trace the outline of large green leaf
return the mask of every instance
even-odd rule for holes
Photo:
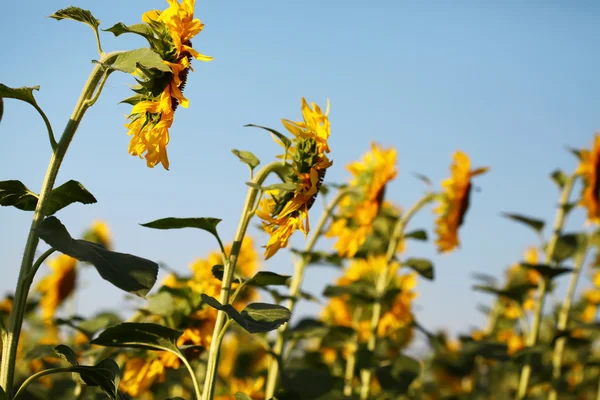
[[[503,216],[514,221],[519,222],[528,226],[534,230],[538,233],[541,233],[545,225],[544,221],[525,216],[519,214],[507,213],[502,213]]]
[[[0,98],[10,98],[20,100],[28,103],[37,108],[38,106],[33,94],[34,89],[39,92],[40,86],[14,88],[12,88],[0,83]]]
[[[48,17],[58,20],[67,19],[73,20],[87,24],[93,28],[91,29],[97,30],[100,24],[100,21],[94,17],[90,11],[77,7],[71,6],[65,9],[61,9]]]
[[[287,308],[279,305],[263,303],[251,303],[240,313],[229,304],[223,305],[217,300],[212,297],[202,294],[203,301],[213,308],[224,312],[239,325],[250,333],[268,332],[276,329],[284,323],[290,321],[291,313]]]
[[[112,347],[142,348],[143,349],[169,351],[179,355],[180,352],[176,345],[177,339],[181,336],[183,332],[160,325],[152,323],[125,322],[105,329],[96,339],[90,342],[96,345]]]
[[[287,275],[280,275],[273,272],[267,271],[261,271],[248,280],[247,284],[249,285],[262,287],[269,286],[289,286],[291,276]]]
[[[560,275],[573,271],[573,269],[568,267],[555,267],[548,265],[543,264],[539,264],[521,263],[520,265],[524,268],[534,270],[547,279],[551,280]]]
[[[127,51],[118,55],[110,66],[116,70],[128,73],[132,73],[136,71],[140,65],[148,69],[155,69],[164,72],[170,73],[171,69],[165,64],[163,62],[162,58],[155,52],[149,48],[141,48],[138,49]]]
[[[119,22],[111,27],[102,31],[112,32],[117,37],[125,33],[131,33],[143,36],[144,37],[149,40],[153,38],[153,33],[149,25],[142,23],[130,25],[128,26],[121,22]]]
[[[173,229],[194,228],[206,231],[210,233],[221,243],[221,240],[218,234],[217,226],[221,221],[221,219],[209,217],[195,218],[179,218],[169,217],[142,224],[141,225],[148,228],[168,230]]]
[[[93,195],[80,183],[73,180],[71,180],[52,190],[45,211],[45,215],[51,215],[73,203],[91,204],[97,201]],[[0,182],[0,205],[5,206],[12,206],[25,211],[32,211],[36,208],[39,196],[27,188],[21,181],[12,180]]]
[[[54,349],[55,353],[62,359],[70,364],[74,366],[79,365],[78,361],[77,360],[77,356],[73,350],[67,346],[61,344],[54,347]]]
[[[553,260],[559,263],[570,258],[574,256],[578,250],[580,246],[585,240],[585,234],[569,233],[560,236],[557,241],[555,247],[553,256]]]
[[[425,278],[429,280],[434,280],[434,269],[433,264],[430,260],[426,259],[416,258],[410,258],[401,263],[402,265],[407,266],[415,271],[420,275]]]
[[[346,295],[349,295],[354,301],[362,303],[374,303],[377,294],[374,287],[363,282],[354,282],[347,285],[327,285],[323,293],[324,297],[338,297]]]
[[[386,362],[375,370],[377,378],[384,391],[399,394],[403,394],[407,393],[409,387],[412,383],[419,375],[421,370],[421,366],[419,362],[412,358],[404,355],[398,355],[392,360]]]
[[[47,217],[40,225],[38,229],[39,237],[52,247],[57,250],[78,260],[94,265],[100,276],[122,290],[139,296],[144,297],[157,281],[158,266],[155,262],[129,254],[120,253],[109,251],[99,245],[89,241],[73,239],[62,223],[55,217]]]
[[[234,149],[231,149],[232,153],[238,157],[241,162],[249,166],[250,170],[253,171],[260,163],[260,161],[252,152]]]

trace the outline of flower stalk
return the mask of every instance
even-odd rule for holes
[[[257,187],[249,187],[240,220],[230,254],[225,262],[219,302],[224,305],[229,304],[233,279],[237,261],[241,246],[243,240],[250,222],[255,213],[255,207],[259,190]],[[215,385],[217,370],[217,366],[220,349],[220,341],[216,338],[219,338],[225,328],[226,313],[222,311],[218,311],[217,317],[212,337],[216,339],[211,343],[207,363],[207,367],[202,394],[202,400],[208,400],[212,399]],[[269,175],[282,167],[281,162],[274,162],[265,166],[258,172],[253,181],[255,185],[261,186]]]
[[[586,236],[585,241],[578,250],[575,256],[575,261],[574,268],[571,274],[570,280],[567,291],[558,316],[557,331],[560,332],[564,331],[567,327],[572,304],[576,288],[588,250],[589,240]],[[566,337],[560,337],[555,343],[552,360],[553,370],[553,380],[559,380],[561,375],[563,354],[566,344]],[[555,384],[553,385],[548,398],[550,400],[558,400]]]
[[[315,231],[307,243],[305,249],[306,254],[312,252],[319,238],[324,233],[324,229],[327,222],[332,215],[336,207],[339,203],[350,191],[341,189],[325,210],[317,224]],[[309,255],[304,255],[294,267],[294,273],[290,285],[290,297],[285,306],[289,309],[292,314],[301,291],[301,287],[304,277],[305,270],[309,260]],[[269,367],[265,393],[266,398],[268,399],[274,396],[278,379],[280,366],[278,362],[271,362]],[[280,360],[285,344],[285,333],[288,328],[289,322],[278,329],[276,341],[272,349],[272,353]]]
[[[434,193],[428,193],[414,204],[407,212],[405,216],[401,217],[396,224],[388,245],[386,255],[386,265],[378,278],[375,289],[376,297],[376,301],[374,302],[370,327],[370,333],[367,347],[372,353],[375,349],[377,339],[376,335],[382,311],[382,304],[381,299],[385,293],[387,286],[389,282],[388,277],[394,255],[399,244],[403,238],[405,229],[411,218],[422,208],[429,203],[433,201],[436,197]],[[361,371],[361,389],[360,398],[363,400],[368,399],[372,374],[372,369],[365,369]]]
[[[358,346],[358,327],[361,316],[363,310],[361,306],[358,306],[355,310],[353,315],[352,324],[353,329],[355,329],[355,332],[352,337],[350,345],[350,349],[347,360],[346,364],[346,368],[344,377],[345,383],[343,392],[344,396],[348,397],[352,396],[353,389],[352,385],[354,376],[354,372],[356,364],[356,353]]]
[[[545,260],[548,265],[553,264],[553,256],[565,222],[570,195],[572,191],[574,183],[578,175],[577,172],[568,178],[563,187],[560,195],[559,206],[557,211],[553,228],[553,232],[547,245],[545,253]],[[540,279],[538,289],[538,298],[535,304],[532,325],[525,344],[527,348],[537,345],[542,318],[542,314],[548,283],[546,279]],[[531,363],[529,357],[521,371],[518,387],[517,396],[517,400],[523,400],[526,396],[531,374]]]
[[[92,105],[89,101],[97,96],[101,90],[98,86],[105,73],[104,64],[110,64],[121,52],[113,52],[103,56],[93,69],[85,85],[69,120],[58,143],[53,148],[52,154],[33,217],[26,244],[19,273],[14,300],[14,305],[10,315],[2,346],[2,358],[0,364],[0,385],[10,397],[13,390],[14,373],[18,343],[25,311],[26,301],[33,277],[29,274],[33,267],[35,254],[39,241],[37,230],[45,215],[45,211],[60,168],[70,144],[87,109]]]

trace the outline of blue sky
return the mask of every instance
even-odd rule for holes
[[[329,183],[346,180],[345,164],[361,156],[373,141],[399,149],[399,176],[389,187],[387,198],[407,208],[423,194],[424,186],[410,174],[420,172],[437,182],[447,176],[452,152],[461,149],[471,156],[474,166],[490,166],[490,173],[477,178],[471,206],[461,233],[462,249],[449,255],[437,256],[432,243],[409,245],[408,256],[432,258],[437,269],[435,282],[419,280],[416,316],[426,327],[464,331],[483,322],[477,303],[490,304],[490,297],[470,291],[473,271],[502,277],[505,267],[520,259],[525,248],[538,240],[532,232],[499,216],[502,211],[518,212],[547,220],[550,226],[559,194],[547,175],[556,168],[573,171],[577,162],[564,146],[588,147],[600,124],[598,117],[600,27],[597,22],[600,8],[596,2],[500,2],[308,1],[198,2],[195,13],[207,26],[193,42],[198,51],[216,57],[212,63],[195,62],[185,92],[190,101],[189,109],[178,109],[169,144],[170,171],[146,168],[144,161],[127,154],[128,137],[124,125],[130,106],[116,103],[130,95],[131,76],[113,74],[97,104],[88,112],[66,157],[57,184],[73,178],[83,183],[100,201],[90,206],[75,205],[56,214],[76,236],[97,217],[109,222],[117,249],[165,263],[183,273],[194,259],[216,247],[211,237],[197,230],[157,231],[140,227],[141,223],[168,216],[185,217],[213,216],[224,219],[219,228],[224,241],[232,239],[246,192],[247,170],[230,152],[231,147],[253,151],[265,163],[281,151],[265,132],[242,127],[249,122],[281,129],[280,118],[299,119],[301,96],[324,106],[328,97],[331,101],[331,157],[335,163],[326,176]],[[70,21],[56,21],[45,17],[71,4],[92,10],[105,29],[117,22],[138,23],[144,11],[167,6],[164,1],[39,1],[5,3],[0,18],[0,82],[12,87],[41,85],[36,97],[59,133],[63,128],[97,56],[93,35],[87,26]],[[0,128],[0,180],[17,179],[38,192],[51,153],[42,121],[28,104],[7,100]],[[12,290],[32,213],[2,207],[0,211],[0,251],[4,266],[0,292]],[[110,307],[126,310],[135,304],[123,301],[123,295],[88,268],[83,271],[80,282],[84,288],[72,309],[85,314]],[[309,272],[303,289],[317,294],[340,273],[332,268],[314,267]],[[140,38],[102,34],[104,50],[130,49],[146,46]],[[281,273],[291,273],[290,254],[283,251],[262,267]],[[412,228],[425,228],[432,234],[433,214],[427,209],[413,220]],[[584,216],[580,209],[569,218],[568,231],[582,228]],[[298,315],[318,313],[318,304],[301,303]],[[261,245],[267,239],[254,229],[251,233]],[[313,206],[311,217],[316,220],[322,209]],[[293,245],[302,246],[303,238],[296,234]]]

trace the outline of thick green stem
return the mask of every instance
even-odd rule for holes
[[[403,238],[405,229],[408,223],[415,213],[430,202],[435,198],[435,194],[429,193],[414,204],[412,208],[407,211],[406,215],[400,218],[396,224],[388,245],[386,255],[386,263],[384,269],[379,276],[376,283],[376,300],[373,305],[369,339],[367,347],[369,351],[373,352],[376,348],[377,334],[377,330],[381,316],[382,310],[382,298],[387,288],[393,259],[399,244]],[[361,388],[360,399],[365,400],[369,397],[372,369],[363,369],[361,372]]]
[[[294,265],[294,271],[290,285],[290,297],[287,302],[286,306],[292,313],[301,291],[301,285],[303,281],[305,270],[309,260],[309,256],[305,255]],[[325,226],[337,205],[349,192],[346,190],[340,190],[330,204],[324,211],[318,223],[314,232],[305,247],[305,252],[308,253],[312,252],[318,239],[322,234]],[[269,367],[265,393],[267,399],[273,398],[278,380],[280,366],[278,362],[271,362]],[[273,354],[280,359],[285,345],[285,334],[289,324],[285,324],[278,329],[275,343],[272,350]]]
[[[566,294],[559,313],[556,331],[560,332],[565,331],[567,327],[572,304],[576,288],[586,256],[588,247],[587,238],[586,241],[576,255],[574,268],[571,274],[570,280]],[[553,367],[553,379],[556,383],[560,378],[561,374],[563,354],[566,344],[566,337],[560,337],[555,343],[552,361]],[[548,397],[549,400],[558,400],[556,385],[553,385]]]
[[[71,117],[56,147],[53,151],[34,214],[25,248],[16,288],[13,307],[9,320],[5,339],[2,345],[2,357],[0,365],[0,384],[10,398],[13,389],[14,371],[18,343],[22,325],[27,297],[33,277],[29,275],[33,267],[33,262],[39,239],[37,230],[44,217],[46,207],[63,159],[78,127],[89,105],[86,105],[86,101],[92,98],[103,75],[105,67],[100,64],[96,64],[85,85]],[[111,63],[120,52],[104,55],[100,63]]]
[[[221,285],[220,300],[220,304],[229,304],[232,283],[238,257],[242,242],[251,219],[254,215],[255,205],[259,190],[255,187],[250,187],[248,191],[238,227],[232,247],[230,255],[224,266],[223,280]],[[216,370],[220,347],[218,340],[211,341],[207,363],[207,369],[205,377],[202,395],[202,400],[210,400],[213,396],[214,387],[216,376]],[[281,167],[281,162],[274,162],[262,168],[257,174],[252,182],[260,187],[267,177]],[[226,315],[223,311],[219,311],[217,317],[212,337],[217,339],[224,327]]]
[[[356,363],[356,353],[358,346],[358,327],[361,316],[363,310],[361,306],[357,306],[353,314],[352,326],[355,331],[352,337],[350,345],[350,349],[347,360],[346,364],[346,368],[344,378],[345,381],[343,393],[346,397],[352,397],[353,387],[354,374]]]
[[[553,232],[547,245],[545,253],[545,262],[549,265],[553,263],[553,257],[555,249],[561,234],[566,217],[569,199],[577,174],[573,174],[565,183],[562,189],[559,202],[559,207],[557,211],[553,228]],[[542,320],[544,303],[547,290],[548,283],[545,279],[541,279],[538,288],[538,298],[534,308],[534,314],[531,329],[526,339],[526,347],[531,347],[536,345]],[[517,399],[521,400],[525,399],[527,393],[531,371],[531,364],[528,358],[525,364],[522,368],[518,386]]]

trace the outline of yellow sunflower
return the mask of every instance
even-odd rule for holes
[[[149,168],[161,163],[165,169],[169,168],[167,153],[167,146],[170,140],[169,131],[172,125],[175,111],[178,105],[187,109],[189,102],[182,94],[191,67],[190,63],[191,57],[203,61],[211,61],[212,57],[202,55],[192,48],[191,39],[203,30],[204,26],[194,15],[194,0],[184,0],[180,3],[176,0],[168,0],[169,6],[165,11],[154,10],[144,13],[142,20],[149,27],[152,37],[148,38],[152,49],[162,57],[164,63],[171,69],[170,73],[142,68],[136,71],[140,84],[132,89],[138,94],[124,101],[134,106],[129,117],[130,122],[126,126],[131,137],[129,153],[146,159]]]
[[[396,164],[397,154],[394,148],[384,149],[372,142],[371,150],[364,155],[362,160],[351,163],[346,167],[352,175],[350,183],[351,188],[357,189],[352,196],[347,196],[341,201],[339,214],[326,234],[327,237],[337,237],[338,239],[334,246],[340,256],[351,257],[355,255],[359,248],[365,241],[368,235],[372,230],[372,225],[381,208],[387,183],[394,179],[397,174]]]
[[[70,295],[74,292],[76,281],[76,270],[77,260],[64,254],[62,254],[47,263],[52,272],[38,283],[37,289],[42,295],[40,302],[42,313],[42,318],[47,321],[54,316],[56,311]]]
[[[112,248],[112,242],[111,233],[108,225],[106,222],[99,220],[95,220],[92,225],[84,234],[83,239],[97,243],[109,250]]]
[[[265,252],[265,258],[269,259],[281,248],[285,248],[294,231],[299,230],[306,235],[310,231],[308,215],[308,211],[316,199],[327,170],[332,164],[326,154],[330,151],[328,143],[330,132],[330,125],[328,117],[329,109],[329,101],[324,114],[317,104],[312,103],[312,107],[302,98],[302,109],[303,121],[297,122],[282,120],[283,124],[289,132],[294,135],[291,146],[288,151],[292,160],[291,166],[292,172],[286,179],[286,183],[292,183],[296,187],[292,190],[275,189],[267,191],[266,195],[260,202],[256,215],[263,220],[263,228],[270,236]]]
[[[451,168],[451,177],[443,181],[442,185],[444,192],[439,205],[434,211],[440,216],[436,219],[436,232],[438,236],[436,242],[439,253],[451,251],[459,246],[458,229],[463,223],[469,205],[471,189],[471,178],[475,176],[480,175],[488,171],[487,167],[471,170],[471,165],[470,160],[465,153],[459,151],[454,153]]]
[[[131,358],[126,361],[119,389],[123,392],[131,396],[136,398],[148,393],[153,384],[165,381],[165,366],[159,358],[147,359],[137,357]]]
[[[581,152],[581,160],[576,172],[582,175],[584,182],[583,190],[579,204],[587,209],[587,221],[597,224],[600,223],[600,179],[599,175],[600,171],[600,134],[594,135],[594,142],[590,150],[584,148]]]

